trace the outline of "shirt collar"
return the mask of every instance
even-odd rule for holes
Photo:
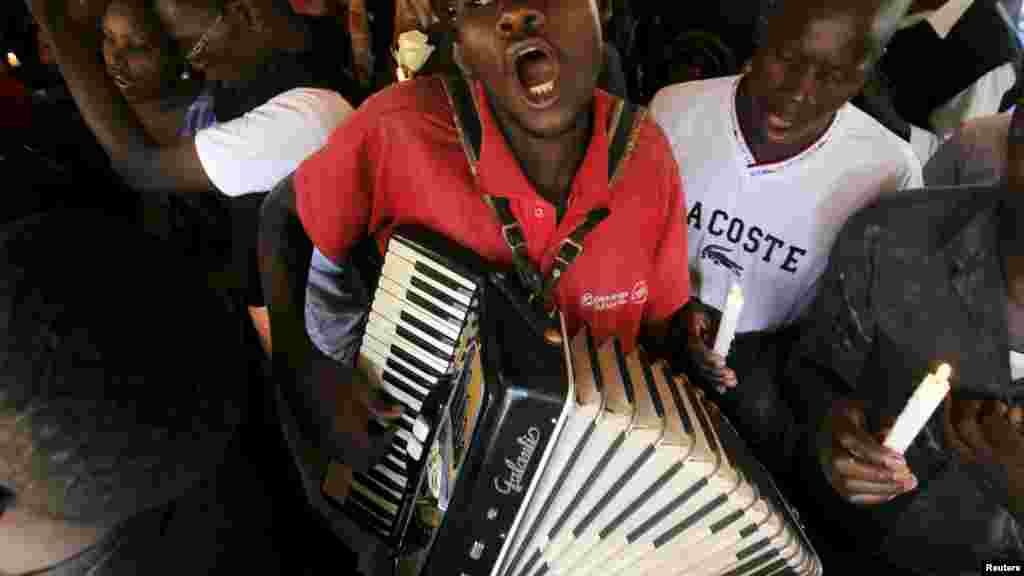
[[[513,199],[543,200],[521,168],[519,162],[511,151],[505,138],[493,115],[482,83],[476,80],[473,85],[474,96],[480,119],[482,132],[480,156],[477,167],[477,173],[481,186],[481,193]],[[570,192],[570,203],[577,190],[587,191],[588,197],[605,200],[609,197],[608,179],[608,147],[607,124],[610,107],[608,96],[598,90],[593,100],[594,124],[592,135],[584,158],[574,177]]]

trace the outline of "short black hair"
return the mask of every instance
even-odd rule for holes
[[[207,288],[204,274],[127,220],[112,219],[104,209],[72,208],[26,218],[7,225],[0,235],[0,483],[13,498],[13,505],[50,518],[108,525],[163,504],[183,494],[219,462],[239,420],[240,402],[248,382],[248,365],[242,352],[243,326],[227,301]]]
[[[875,61],[881,57],[885,47],[897,30],[900,22],[909,10],[913,0],[760,0],[761,8],[761,15],[758,21],[757,44],[763,44],[767,36],[767,29],[772,18],[781,14],[788,8],[802,10],[811,17],[816,17],[846,13],[869,14],[872,18],[872,28],[870,34],[871,61]]]

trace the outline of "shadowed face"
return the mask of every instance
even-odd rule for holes
[[[586,112],[591,104],[602,61],[602,41],[598,10],[594,0],[456,0],[457,38],[460,45],[462,61],[475,78],[480,79],[489,91],[496,115],[504,121],[513,123],[534,137],[549,138],[566,133],[574,127],[580,114]]]
[[[787,145],[808,145],[828,126],[834,113],[862,89],[869,70],[870,18],[851,14],[824,15],[808,18],[806,12],[794,8],[781,13],[769,22],[765,44],[756,53],[746,80],[748,93],[753,99],[754,129],[764,142]]]
[[[160,98],[168,85],[173,81],[176,67],[170,42],[164,34],[154,13],[146,11],[144,0],[117,0],[109,5],[103,19],[103,42],[102,51],[108,74],[128,101],[142,101]]]
[[[243,2],[231,1],[222,6],[212,0],[157,0],[157,10],[160,18],[169,33],[180,46],[189,65],[195,69],[202,71],[205,77],[211,80],[237,80],[243,78],[264,57],[262,41],[252,30],[251,21],[252,13]]]

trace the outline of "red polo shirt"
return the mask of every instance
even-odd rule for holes
[[[617,334],[631,350],[642,323],[666,319],[686,303],[689,293],[683,193],[672,151],[659,128],[645,117],[611,190],[608,181],[608,140],[605,127],[612,98],[600,91],[594,95],[595,128],[586,155],[574,179],[565,216],[559,224],[555,207],[536,192],[510,151],[486,104],[480,110],[483,133],[477,179],[471,174],[442,82],[434,77],[397,84],[373,96],[334,131],[327,145],[300,165],[294,179],[299,214],[308,235],[323,254],[340,263],[356,240],[373,233],[383,249],[395,225],[418,224],[434,230],[474,250],[488,261],[511,266],[511,252],[501,236],[497,218],[481,194],[509,197],[512,212],[523,226],[530,257],[546,273],[551,267],[560,241],[579,225],[591,209],[607,205],[611,215],[585,237],[584,250],[558,284],[555,297],[574,334],[586,322],[599,338]],[[486,102],[481,84],[474,85],[480,103]]]

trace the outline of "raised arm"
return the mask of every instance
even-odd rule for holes
[[[43,34],[50,40],[56,60],[67,85],[85,121],[109,156],[114,168],[131,187],[140,190],[163,190],[183,192],[208,192],[213,188],[199,159],[192,139],[186,139],[173,146],[159,147],[154,144],[125,99],[109,77],[98,56],[100,38],[94,22],[81,22],[69,17],[71,0],[27,0]]]

